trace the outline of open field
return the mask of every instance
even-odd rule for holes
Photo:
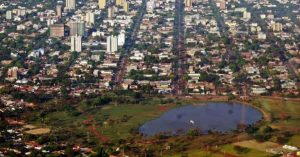
[[[254,140],[246,140],[248,141],[243,141],[234,143],[233,145],[238,146],[244,147],[246,148],[253,149],[264,152],[268,149],[271,149],[281,147],[279,144],[271,142],[258,142]]]
[[[282,99],[276,99],[265,97],[263,98],[259,98],[254,101],[254,104],[258,104],[258,107],[262,108],[265,111],[270,115],[273,120],[270,125],[275,128],[282,130],[292,131],[300,133],[300,102],[298,101],[289,101]]]
[[[125,139],[131,136],[131,133],[130,133],[132,129],[137,129],[140,124],[141,126],[144,122],[152,119],[159,116],[160,114],[164,112],[159,105],[124,105],[116,106],[112,105],[108,107],[107,107],[96,114],[94,114],[94,120],[96,121],[96,125],[99,126],[98,129],[102,134],[111,138],[112,139]],[[172,106],[164,106],[167,107],[167,108]]]
[[[260,151],[253,149],[246,149],[242,151],[237,150],[234,145],[230,144],[222,146],[221,151],[226,153],[230,153],[230,154],[241,157],[267,157],[272,156],[272,154],[264,152],[265,151]]]
[[[53,128],[50,133],[53,135],[61,134],[62,136],[66,134],[71,135],[65,139],[78,143],[87,141],[100,143],[106,140],[110,142],[115,142],[121,139],[135,139],[131,144],[140,148],[144,147],[148,147],[147,142],[159,141],[157,137],[145,139],[137,134],[139,126],[146,122],[159,116],[166,111],[173,108],[190,104],[205,103],[201,100],[197,101],[193,99],[176,100],[176,103],[171,103],[162,105],[158,102],[154,102],[142,104],[124,104],[120,105],[113,103],[99,107],[92,107],[80,103],[70,106],[65,109],[60,109],[52,110],[39,119],[36,119],[40,113],[36,111],[30,123],[36,126],[48,128]],[[263,98],[256,98],[253,102],[254,105],[262,110],[271,117],[270,121],[266,121],[259,125],[260,131],[268,125],[279,130],[275,132],[269,142],[260,143],[253,141],[251,136],[245,136],[240,143],[235,143],[238,141],[231,138],[237,134],[226,135],[223,137],[218,137],[218,140],[222,139],[221,144],[215,144],[220,142],[211,137],[205,135],[193,138],[187,138],[186,136],[178,137],[172,137],[165,140],[164,143],[169,143],[174,146],[171,150],[163,152],[166,157],[176,157],[186,153],[189,156],[206,156],[215,157],[224,156],[224,152],[226,156],[265,157],[273,155],[265,152],[266,148],[279,146],[276,143],[276,137],[284,131],[290,131],[294,135],[289,139],[288,144],[294,145],[299,147],[300,139],[299,128],[300,130],[300,104],[296,101],[278,101],[277,99]],[[219,147],[212,147],[212,151],[203,149],[206,144],[211,145],[212,142]],[[184,145],[185,149],[181,152],[175,145],[179,143]],[[247,151],[239,151],[236,147],[238,145]],[[156,146],[160,148],[161,144]]]
[[[40,135],[50,133],[51,130],[48,128],[37,128],[35,129],[30,130],[26,131],[25,132],[25,133],[35,135]]]

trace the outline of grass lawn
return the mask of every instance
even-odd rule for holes
[[[223,157],[223,155],[221,154],[219,154],[208,152],[201,150],[190,150],[192,151],[188,151],[186,152],[173,155],[167,155],[163,157],[180,157],[184,154],[188,155],[188,157]]]
[[[51,130],[48,128],[36,128],[38,129],[34,129],[26,131],[25,132],[25,133],[35,135],[40,135],[50,133]]]
[[[260,107],[271,115],[274,118],[279,120],[272,122],[271,126],[275,128],[293,131],[299,131],[300,129],[300,102],[294,101],[287,101],[280,99],[263,98],[259,98],[254,101],[256,101],[260,102],[261,106]],[[288,117],[289,115],[289,118],[285,118]]]
[[[136,128],[140,125],[147,121],[159,116],[163,112],[159,110],[159,105],[121,105],[117,106],[110,105],[110,106],[105,108],[101,110],[96,114],[94,116],[95,121],[98,123],[97,127],[98,127],[100,132],[104,135],[109,137],[113,139],[127,138],[131,136],[130,131],[132,128]],[[102,123],[106,123],[105,125]],[[100,124],[101,127],[99,127]]]
[[[275,148],[282,147],[276,143],[270,142],[265,142],[261,143],[254,140],[247,140],[249,141],[244,141],[235,143],[232,145],[235,145],[251,149],[253,149],[264,152],[268,149],[273,148]]]
[[[300,148],[300,135],[296,135],[294,136],[289,140],[288,144],[291,145],[295,146],[299,148]]]
[[[221,147],[222,151],[226,151],[224,152],[227,153],[241,157],[268,157],[272,155],[273,154],[271,154],[261,151],[253,149],[247,149],[247,151],[241,152],[237,151],[234,147],[234,145],[230,144],[226,145],[225,145]]]

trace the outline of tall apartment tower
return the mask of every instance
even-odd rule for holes
[[[104,9],[106,6],[106,0],[98,0],[98,3],[99,9]]]
[[[276,32],[281,32],[283,28],[283,27],[281,23],[272,23],[272,25],[271,26],[273,31]]]
[[[56,8],[56,13],[57,17],[61,18],[62,14],[62,5],[57,5]]]
[[[76,7],[76,0],[66,0],[66,8],[72,10],[74,10]]]
[[[118,37],[116,36],[108,36],[107,39],[107,52],[109,53],[116,52],[118,49]]]
[[[6,11],[6,18],[7,20],[11,20],[12,18],[12,12],[13,11],[10,10]]]
[[[114,17],[114,9],[116,9],[112,6],[113,7],[109,7],[108,10],[108,18],[111,19]]]
[[[74,36],[77,35],[81,36],[85,36],[85,25],[84,21],[73,21],[69,23],[70,31],[70,36]]]
[[[192,5],[192,0],[186,0],[184,1],[185,7],[191,7]]]
[[[123,0],[115,0],[115,5],[118,6],[122,6],[123,2]]]
[[[77,35],[73,36],[71,36],[71,49],[72,53],[73,51],[80,52],[82,51],[82,37]]]
[[[129,12],[129,3],[125,1],[123,4],[123,8],[125,12]]]
[[[89,11],[86,13],[85,20],[88,25],[91,25],[95,23],[95,16],[93,12]]]

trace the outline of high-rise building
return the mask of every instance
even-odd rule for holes
[[[125,43],[125,31],[121,32],[118,36],[118,46],[123,46]]]
[[[221,10],[225,10],[226,8],[226,4],[225,0],[221,0],[219,3],[219,7]]]
[[[59,17],[63,16],[62,15],[62,6],[61,5],[57,5],[56,8],[56,15]]]
[[[273,31],[276,32],[281,32],[283,27],[281,23],[272,23],[272,25],[271,26]]]
[[[70,31],[70,36],[74,36],[77,35],[81,36],[85,36],[85,23],[82,21],[73,21],[69,23]]]
[[[65,28],[64,24],[52,24],[54,25],[50,25],[50,37],[63,37],[65,34]]]
[[[123,0],[115,0],[115,5],[118,6],[122,6],[123,2]]]
[[[108,53],[117,52],[118,48],[118,37],[116,36],[108,36],[107,39],[107,51]]]
[[[155,5],[154,0],[149,0],[151,1],[147,1],[146,8],[147,12],[153,12]]]
[[[66,7],[67,9],[71,9],[72,10],[76,8],[76,0],[66,0]]]
[[[98,3],[99,9],[104,9],[106,6],[106,0],[98,0]]]
[[[243,18],[246,20],[250,20],[251,18],[251,12],[244,11],[243,14]]]
[[[76,36],[71,36],[71,51],[74,52],[72,51],[81,52],[82,50],[82,36],[74,35]]]
[[[18,67],[11,67],[13,68],[9,68],[7,72],[7,76],[12,80],[16,80],[18,77]]]
[[[192,0],[186,0],[184,1],[185,7],[191,7],[192,5]]]
[[[125,12],[129,12],[129,3],[125,1],[123,4],[123,8]]]
[[[13,11],[10,10],[6,11],[6,18],[7,20],[11,20],[12,18],[12,12]]]
[[[85,20],[88,25],[91,25],[95,23],[95,16],[93,12],[90,11],[86,13]]]
[[[114,17],[114,7],[112,6],[113,7],[109,7],[108,10],[108,18],[111,19]]]

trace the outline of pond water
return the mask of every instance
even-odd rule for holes
[[[206,133],[209,131],[216,131],[224,133],[237,129],[240,124],[247,125],[247,126],[253,124],[262,119],[263,116],[261,112],[254,108],[250,106],[236,103],[204,103],[206,104],[190,105],[178,108],[172,109],[166,112],[158,118],[147,122],[139,128],[140,133],[146,136],[151,136],[162,133],[168,135],[185,134],[191,129],[198,129],[201,133]]]

